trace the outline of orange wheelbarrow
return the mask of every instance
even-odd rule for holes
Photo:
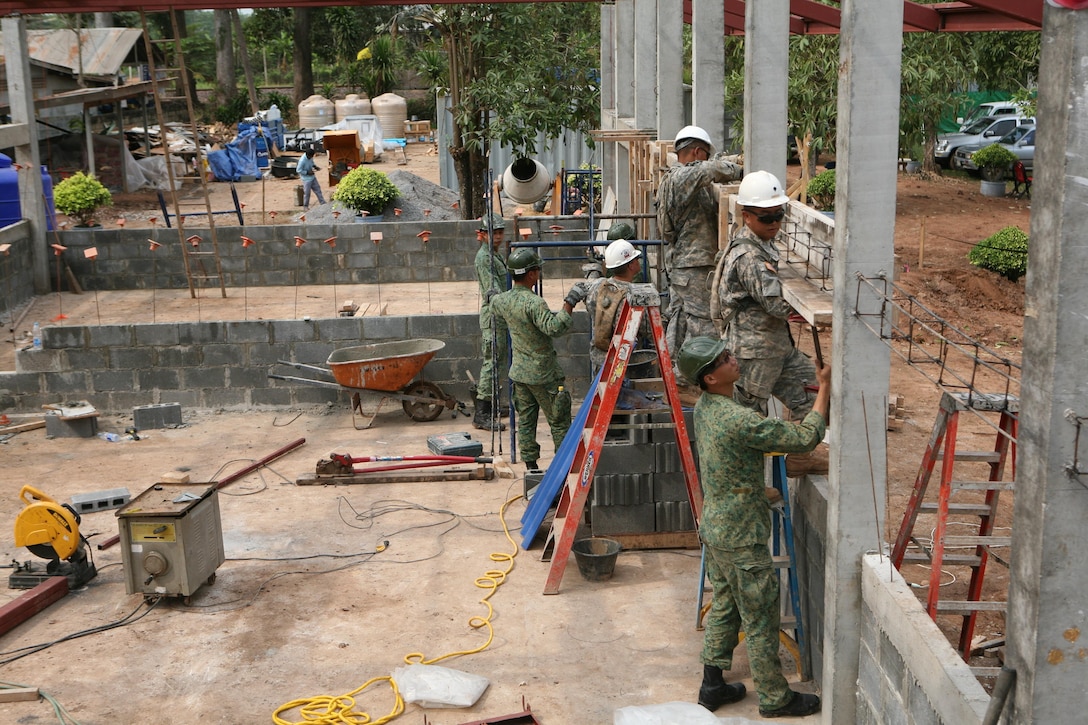
[[[332,377],[335,381],[270,373],[268,378],[352,391],[353,426],[358,430],[369,428],[386,400],[393,399],[402,401],[403,410],[413,421],[424,422],[437,419],[445,409],[471,416],[463,403],[446,394],[434,383],[414,379],[437,352],[445,346],[444,342],[432,338],[375,343],[338,349],[333,352],[326,361],[328,368],[282,360],[276,363]],[[365,419],[361,404],[361,395],[364,391],[381,395],[378,407],[361,428],[355,421],[356,412]]]

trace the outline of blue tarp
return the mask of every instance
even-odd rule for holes
[[[244,175],[258,177],[262,174],[257,163],[256,130],[251,127],[240,131],[237,137],[226,145],[225,149],[218,151],[213,151],[207,154],[208,162],[215,179],[219,181],[237,181]]]

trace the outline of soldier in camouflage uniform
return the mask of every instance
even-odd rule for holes
[[[724,704],[742,699],[746,690],[741,683],[726,683],[721,671],[730,669],[741,630],[745,633],[750,668],[759,699],[759,711],[762,717],[803,716],[819,711],[819,697],[792,691],[783,675],[779,657],[780,601],[779,581],[767,544],[771,531],[771,513],[764,485],[764,455],[769,452],[799,452],[812,450],[824,436],[829,402],[831,366],[822,367],[817,375],[821,386],[812,411],[800,423],[767,418],[733,400],[734,386],[741,373],[738,363],[721,340],[698,336],[683,344],[677,361],[683,375],[704,390],[694,409],[694,427],[704,499],[699,534],[705,546],[707,571],[713,587],[713,602],[707,616],[702,657],[704,675],[698,702],[712,711]]]
[[[665,316],[669,319],[665,339],[673,359],[684,341],[698,335],[714,336],[715,330],[710,314],[710,281],[718,248],[718,197],[712,184],[739,180],[744,170],[734,162],[737,157],[720,154],[711,156],[713,148],[707,131],[695,126],[687,126],[677,134],[674,145],[680,164],[669,169],[662,180],[658,193],[658,228],[665,245],[665,266],[669,279],[669,306]]]
[[[798,420],[811,409],[814,396],[805,386],[815,381],[815,369],[811,360],[795,347],[788,321],[794,309],[784,298],[778,270],[780,257],[775,241],[780,232],[788,200],[776,178],[764,170],[747,175],[738,192],[738,202],[744,223],[720,260],[715,275],[715,296],[714,315],[724,330],[723,338],[728,348],[739,358],[742,372],[736,387],[736,397],[739,402],[766,415],[770,396],[778,397]]]
[[[557,451],[571,423],[571,401],[569,392],[564,389],[565,375],[560,365],[552,339],[568,332],[572,324],[573,303],[569,300],[564,301],[563,309],[557,313],[552,312],[543,298],[534,293],[533,288],[540,278],[542,262],[539,256],[529,248],[517,248],[508,258],[508,268],[513,279],[513,288],[492,298],[491,312],[508,327],[514,351],[509,376],[514,386],[514,405],[518,420],[518,444],[520,454],[529,471],[539,471],[540,446],[535,438],[539,412],[543,409]]]
[[[490,310],[490,302],[493,297],[507,289],[507,270],[503,245],[504,237],[504,220],[496,215],[486,215],[479,220],[478,236],[482,242],[475,258],[475,272],[478,283],[481,304],[479,318],[482,340],[482,363],[475,396],[474,427],[483,430],[505,430],[505,425],[498,420],[493,402],[502,376],[495,373],[501,371],[508,358],[506,326],[499,320],[495,320]],[[486,243],[490,225],[492,244]]]

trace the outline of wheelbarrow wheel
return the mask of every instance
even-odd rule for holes
[[[432,421],[438,418],[446,407],[446,397],[437,385],[423,381],[418,381],[408,385],[402,392],[403,394],[416,397],[434,399],[434,404],[415,400],[405,400],[402,404],[405,413],[413,420],[419,422],[425,422]]]

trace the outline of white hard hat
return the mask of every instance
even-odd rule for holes
[[[674,150],[679,151],[688,146],[695,141],[700,141],[706,144],[710,148],[714,148],[709,135],[703,128],[694,125],[690,125],[682,128],[677,134],[674,141]]]
[[[739,186],[737,203],[742,206],[765,208],[781,206],[788,203],[789,199],[785,194],[781,184],[776,176],[767,171],[760,170],[744,176]]]
[[[619,239],[612,242],[606,247],[604,255],[605,265],[607,269],[615,269],[622,266],[635,259],[639,258],[640,254],[629,241],[623,239]]]

